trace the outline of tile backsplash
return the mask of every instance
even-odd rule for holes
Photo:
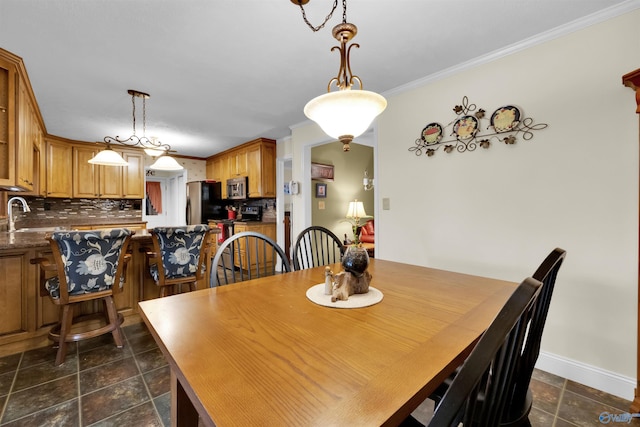
[[[16,228],[51,226],[68,226],[128,222],[142,222],[142,207],[141,200],[121,199],[80,199],[58,198],[25,197],[32,212],[25,212],[15,203],[13,207]]]

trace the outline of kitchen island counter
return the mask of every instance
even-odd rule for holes
[[[0,357],[34,348],[42,347],[50,344],[47,335],[51,326],[58,321],[58,307],[50,301],[45,290],[41,289],[40,270],[36,265],[29,264],[31,259],[39,257],[51,258],[50,244],[45,237],[52,232],[36,231],[24,232],[0,232],[0,269],[5,272],[0,277],[0,287],[4,296],[0,304]],[[135,230],[130,247],[132,259],[128,266],[124,287],[114,298],[118,311],[125,316],[125,324],[140,322],[137,302],[158,297],[159,291],[149,273],[146,252],[152,248],[151,234],[144,228]],[[207,288],[211,259],[205,261],[207,269],[203,279],[198,282],[197,289]],[[88,302],[81,310],[83,314],[89,314],[99,309]],[[212,228],[212,242],[215,244],[219,230]]]

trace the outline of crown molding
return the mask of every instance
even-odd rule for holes
[[[382,93],[381,94],[386,97],[400,94],[426,85],[457,74],[535,46],[567,35],[591,26],[625,14],[635,10],[640,9],[640,0],[629,0],[627,1],[555,28],[523,40],[519,42],[459,64]]]

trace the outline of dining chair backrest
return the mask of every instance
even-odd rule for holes
[[[295,271],[340,262],[344,253],[344,247],[338,237],[327,228],[320,226],[310,226],[301,232],[298,236],[295,243],[293,251],[293,262]]]
[[[204,224],[198,224],[174,227],[156,227],[151,230],[152,240],[154,245],[154,249],[158,255],[163,268],[158,268],[158,279],[162,281],[169,279],[187,277],[200,277],[204,260],[204,254],[206,250],[210,231],[208,226]]]
[[[189,290],[197,290],[196,282],[205,276],[206,264],[210,258],[211,239],[209,226],[205,224],[194,224],[185,226],[165,227],[156,227],[150,230],[152,238],[153,251],[146,253],[149,266],[149,272],[154,281],[159,288],[160,297],[169,295],[182,290],[183,286],[188,286]]]
[[[511,390],[511,399],[509,403],[509,411],[504,415],[502,423],[506,425],[519,424],[524,418],[528,417],[532,404],[532,396],[529,390],[529,385],[540,350],[541,340],[558,272],[566,256],[566,251],[557,247],[548,255],[535,272],[532,277],[543,284],[541,292],[534,309],[531,322],[524,349],[518,357],[516,373]]]
[[[257,232],[247,231],[235,234],[223,242],[219,247],[214,257],[211,268],[210,287],[214,287],[292,271],[290,264],[282,248],[268,236]]]
[[[55,278],[49,281],[47,288],[52,299],[60,299],[59,303],[66,304],[70,297],[100,292],[111,289],[116,284],[116,293],[123,286],[125,263],[121,262],[126,253],[133,232],[128,229],[112,229],[85,231],[64,231],[52,233],[48,238],[59,273]]]
[[[518,354],[522,351],[537,299],[543,283],[532,278],[526,278],[515,290],[467,358],[436,408],[429,425],[434,427],[449,426],[457,426],[461,422],[466,426],[494,427],[499,425],[504,408],[508,405],[509,395],[504,392],[515,373]]]

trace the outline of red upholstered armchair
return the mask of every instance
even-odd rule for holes
[[[359,238],[360,242],[365,243],[375,243],[374,221],[375,220],[371,219],[366,222],[361,228]]]

